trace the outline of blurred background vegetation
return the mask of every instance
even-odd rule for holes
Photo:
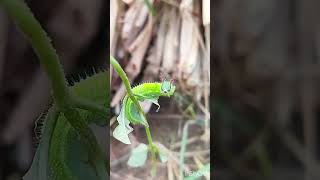
[[[230,179],[287,179],[296,180],[300,179],[313,180],[320,179],[319,172],[319,120],[319,77],[320,73],[319,54],[320,50],[319,1],[311,0],[302,1],[252,0],[237,1],[233,0],[215,0],[213,7],[213,43],[214,51],[211,62],[213,69],[213,95],[211,101],[213,116],[214,137],[213,144],[215,153],[214,160],[214,178],[219,180]]]

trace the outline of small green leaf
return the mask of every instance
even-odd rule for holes
[[[125,144],[131,144],[130,140],[128,136],[133,130],[133,129],[134,128],[130,127],[130,123],[125,117],[123,110],[121,110],[120,114],[117,118],[117,120],[119,124],[115,129],[113,132],[113,136],[118,140],[124,143]]]
[[[134,104],[133,103],[128,106],[131,106],[125,109],[129,111],[128,112],[132,118],[129,118],[131,123],[136,124],[140,124],[145,126],[148,127],[148,125],[147,121],[144,116],[138,109],[138,107]]]
[[[168,161],[168,153],[167,153],[168,151],[166,147],[162,144],[161,143],[157,143],[159,158],[162,163],[164,163]]]
[[[129,133],[128,133],[126,128],[124,126],[118,125],[113,132],[113,137],[125,144],[131,144],[130,140],[128,136]]]
[[[77,178],[77,180],[86,180],[90,179],[99,180],[104,180],[107,176],[106,167],[104,163],[103,159],[92,157],[96,155],[95,154],[91,155],[89,150],[93,148],[85,144],[81,138],[76,138],[78,137],[78,133],[74,131],[70,131],[68,136],[69,140],[67,146],[68,146],[67,150],[66,155],[67,158],[65,163],[67,164],[67,165]]]
[[[152,102],[152,103],[157,105],[158,107],[156,111],[157,112],[158,112],[160,108],[160,104],[158,102],[158,98],[149,98],[151,99],[146,99],[146,101],[148,101]]]
[[[163,151],[159,151],[159,157],[161,162],[164,163],[168,161],[168,158],[167,153],[166,153]]]
[[[139,167],[144,165],[147,159],[148,150],[148,146],[145,144],[142,143],[137,146],[137,147],[132,150],[131,155],[127,163],[129,166],[134,167]]]

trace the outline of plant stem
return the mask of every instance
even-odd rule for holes
[[[125,73],[119,64],[115,59],[114,57],[110,56],[110,62],[122,80],[126,88],[127,93],[128,95],[138,108],[141,113],[142,113],[144,117],[146,117],[145,114],[140,105],[136,99],[131,89],[131,86],[129,81]],[[157,148],[154,144],[152,140],[152,138],[150,130],[148,126],[145,126],[145,130],[146,132],[150,150],[152,155],[152,162],[155,162],[157,150]]]
[[[153,145],[153,143],[151,133],[149,127],[145,127],[145,130],[146,132],[149,145]]]
[[[146,132],[149,145],[149,150],[150,148],[151,154],[152,166],[151,175],[154,177],[156,173],[156,154],[158,151],[157,147],[153,144],[151,133],[149,127],[145,127],[145,130]]]
[[[29,40],[36,53],[45,69],[51,83],[53,91],[53,96],[58,107],[62,106],[65,102],[65,98],[69,97],[68,89],[63,70],[59,61],[59,58],[50,42],[50,39],[39,23],[34,17],[28,6],[24,2],[20,0],[0,0],[0,3],[8,13],[11,16],[22,31]]]
[[[113,56],[110,56],[110,62],[112,66],[113,66],[117,73],[119,75],[125,86],[127,93],[129,97],[138,108],[139,112],[143,115],[145,119],[147,119],[144,112],[141,107],[139,103],[135,97],[131,89],[131,86],[128,77],[127,78],[126,74],[120,65],[115,59]]]
[[[156,156],[155,158],[157,151],[157,147],[154,145],[151,134],[149,127],[145,127],[145,129],[147,136],[148,141],[152,154],[152,159],[156,159]]]

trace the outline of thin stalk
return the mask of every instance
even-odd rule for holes
[[[13,19],[28,39],[32,45],[35,51],[49,78],[53,91],[53,96],[58,106],[63,106],[65,99],[69,97],[69,94],[67,85],[62,67],[59,61],[59,58],[56,52],[51,43],[50,39],[39,23],[35,18],[27,5],[23,1],[19,0],[0,0],[1,5]]]
[[[149,144],[153,144],[151,133],[149,128],[147,126],[145,129],[147,136],[147,137]]]
[[[151,158],[152,166],[151,175],[154,177],[156,174],[156,155],[158,151],[158,150],[155,144],[153,143],[151,133],[149,127],[145,127],[145,129],[147,136],[149,147],[149,148],[151,152]]]
[[[131,86],[128,77],[127,78],[126,74],[120,65],[115,59],[113,56],[110,56],[110,62],[112,66],[113,66],[117,73],[120,77],[124,84],[128,95],[129,97],[138,108],[139,112],[143,115],[145,119],[147,119],[144,112],[141,107],[139,103],[135,97],[131,89]],[[148,128],[148,125],[147,126]]]
[[[110,56],[110,62],[112,66],[113,66],[117,73],[120,77],[124,84],[128,95],[138,108],[141,113],[145,118],[146,120],[146,118],[145,114],[137,100],[132,92],[130,83],[125,73],[120,65],[115,59],[114,57]],[[149,147],[150,150],[152,155],[152,162],[154,168],[156,158],[157,148],[154,144],[152,140],[152,138],[150,130],[148,126],[145,126],[145,129],[147,136]]]
[[[109,110],[88,100],[76,98],[72,96],[69,90],[63,69],[56,51],[52,45],[51,40],[43,29],[38,21],[36,20],[28,6],[21,0],[0,0],[0,4],[7,12],[13,19],[24,34],[28,39],[40,60],[42,66],[43,66],[51,84],[54,101],[57,106],[57,109],[61,110],[72,105],[86,110],[97,111],[107,115],[108,111]]]

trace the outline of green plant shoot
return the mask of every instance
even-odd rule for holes
[[[117,116],[118,125],[113,132],[113,136],[120,141],[126,144],[131,144],[131,143],[127,135],[133,131],[129,124],[131,123],[136,124],[141,124],[147,126],[147,122],[144,116],[138,110],[138,109],[132,100],[126,95],[123,100],[120,113],[118,117]],[[173,94],[175,90],[175,86],[170,82],[165,80],[161,83],[158,82],[154,83],[144,83],[132,88],[132,91],[137,100],[141,102],[144,101],[149,101],[158,106],[157,112],[159,110],[160,106],[158,102],[159,97],[162,96],[169,97]]]
[[[133,129],[130,125],[130,123],[136,124],[140,124],[144,125],[149,145],[148,146],[142,143],[138,146],[132,150],[131,155],[128,162],[128,166],[137,167],[144,165],[147,158],[148,152],[151,152],[152,167],[151,174],[153,178],[156,174],[156,156],[159,155],[160,161],[165,163],[167,160],[166,153],[163,152],[153,143],[151,133],[144,113],[139,102],[145,101],[149,101],[157,105],[159,110],[160,106],[158,100],[160,96],[165,96],[169,97],[173,94],[175,90],[175,86],[171,82],[167,81],[163,81],[162,83],[144,83],[133,88],[131,86],[128,78],[118,62],[116,61],[114,57],[110,56],[110,62],[120,77],[126,87],[127,93],[122,102],[119,116],[117,117],[118,125],[113,132],[113,136],[120,141],[126,144],[131,144],[130,140],[128,136],[132,131]]]

